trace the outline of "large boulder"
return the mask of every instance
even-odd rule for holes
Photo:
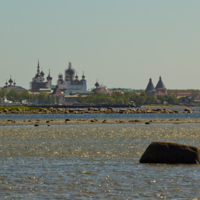
[[[148,147],[140,159],[139,163],[157,163],[176,164],[199,164],[200,162],[200,148],[199,148],[192,146],[175,143],[167,142],[152,142]]]

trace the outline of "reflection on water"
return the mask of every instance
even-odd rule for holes
[[[196,198],[200,196],[199,186],[200,172],[200,165],[155,165],[141,164],[138,162],[140,157],[148,145],[153,141],[166,141],[177,142],[196,146],[200,146],[200,125],[196,124],[173,125],[169,124],[165,125],[121,125],[91,125],[43,127],[0,127],[0,194],[1,198],[13,199],[17,198],[22,199],[132,199],[136,198],[140,199],[183,198],[187,199],[192,198]]]

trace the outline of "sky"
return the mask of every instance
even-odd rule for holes
[[[64,70],[68,68],[68,63],[71,62],[80,79],[84,70],[88,88],[94,87],[96,80],[110,88],[120,88],[145,89],[151,77],[155,87],[160,75],[167,89],[200,89],[200,25],[199,21],[200,17],[200,0],[167,0],[163,1],[157,0],[99,0],[97,1],[91,0],[0,0],[0,87],[4,87],[6,80],[11,76],[19,86],[29,89],[29,84],[36,73],[38,59],[46,77],[50,68],[53,79],[53,84],[56,84],[59,73],[64,73]]]

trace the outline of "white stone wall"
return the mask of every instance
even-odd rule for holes
[[[79,85],[71,84],[71,82],[69,81],[65,81],[62,83],[61,84],[58,80],[57,82],[58,88],[62,90],[87,90],[87,87],[86,82],[84,79],[83,84]]]
[[[79,85],[71,84],[71,82],[70,81],[66,81],[67,84],[65,85],[67,86],[66,89],[69,90],[86,90],[86,81],[83,81],[83,84]]]

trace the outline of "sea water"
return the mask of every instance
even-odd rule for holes
[[[199,183],[200,179],[200,165],[185,165],[181,164],[177,165],[153,164],[140,164],[139,159],[149,144],[154,141],[165,141],[176,142],[200,147],[200,124],[153,124],[149,125],[135,124],[115,124],[117,125],[105,124],[93,125],[79,125],[57,126],[46,127],[46,126],[33,127],[25,126],[0,127],[0,199],[194,199],[200,197]]]

